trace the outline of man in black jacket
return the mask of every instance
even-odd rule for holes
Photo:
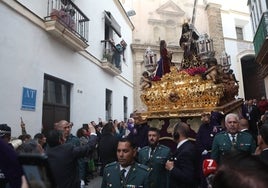
[[[267,127],[266,125],[262,127],[259,132],[258,139],[258,148],[260,155],[258,156],[262,159],[261,160],[268,164],[268,125]]]
[[[87,156],[92,152],[95,147],[97,141],[97,137],[93,125],[90,128],[91,133],[88,144],[83,146],[79,146],[77,147],[71,144],[65,143],[63,132],[59,130],[52,130],[48,133],[47,140],[48,146],[47,152],[49,164],[56,182],[58,188],[80,188],[80,180],[77,162],[79,158]]]
[[[116,161],[117,161],[117,154],[116,156],[118,141],[119,141],[117,137],[115,135],[115,129],[112,122],[108,122],[110,123],[105,124],[102,130],[102,135],[99,144],[99,152],[100,160],[102,163],[100,174],[102,177],[104,167],[109,163]]]
[[[170,173],[170,188],[196,188],[197,186],[197,165],[196,150],[193,144],[188,140],[189,130],[190,132],[189,127],[186,123],[180,122],[176,125],[175,126],[173,136],[174,140],[177,144],[177,148],[173,155],[171,159],[167,161],[165,166],[166,168]]]
[[[256,142],[257,140],[257,133],[258,135],[257,122],[258,122],[260,118],[260,114],[257,106],[253,104],[253,101],[254,100],[250,99],[247,104],[248,105],[244,105],[242,109],[242,114],[244,118],[248,120],[249,126],[249,130],[253,137]]]

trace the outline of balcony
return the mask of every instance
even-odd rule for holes
[[[88,46],[87,42],[88,40],[88,36],[89,20],[83,12],[70,0],[48,0],[47,17],[46,15],[45,20],[46,30],[50,33],[56,37],[61,41],[65,42],[70,47],[76,51],[80,51],[85,50]]]
[[[102,63],[102,68],[106,70],[108,72],[115,76],[120,74],[122,73],[121,68],[121,56],[123,52],[124,54],[125,45],[124,41],[119,44],[114,45],[116,44],[111,40],[102,40],[101,42],[103,43],[104,47],[103,57],[101,61]]]
[[[267,61],[265,61],[268,57],[268,12],[264,12],[260,21],[260,23],[255,34],[254,39],[253,41],[256,55],[256,62],[263,65],[263,64],[267,64]]]

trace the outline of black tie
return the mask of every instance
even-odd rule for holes
[[[124,181],[125,181],[125,175],[126,169],[122,169],[121,172],[121,180]]]
[[[235,135],[231,135],[232,139],[231,141],[232,143],[232,151],[233,149],[234,151],[236,142]]]
[[[155,148],[151,147],[150,155],[150,159],[151,158],[154,152]]]

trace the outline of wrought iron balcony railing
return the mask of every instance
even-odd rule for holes
[[[89,41],[88,40],[88,36],[89,18],[70,0],[48,0],[47,13],[47,17],[45,17],[46,22],[47,21],[52,20],[56,20],[58,21],[65,26],[79,37],[85,42]]]
[[[115,67],[121,71],[121,55],[124,49],[124,48],[121,44],[117,44],[115,45],[113,41],[109,40],[103,40],[100,42],[104,43],[104,46],[103,59],[106,59],[110,64],[115,66]]]

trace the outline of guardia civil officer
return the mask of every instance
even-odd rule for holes
[[[212,147],[211,158],[215,160],[219,163],[220,163],[222,157],[227,153],[235,150],[248,152],[250,153],[254,153],[256,148],[256,144],[255,141],[252,136],[248,133],[239,131],[239,118],[237,114],[231,113],[226,115],[225,119],[225,123],[226,131],[221,132],[216,135],[213,141]]]
[[[164,188],[169,187],[168,184],[168,172],[165,168],[165,164],[166,162],[170,157],[170,148],[160,144],[159,141],[160,137],[160,133],[158,129],[153,127],[150,127],[148,133],[148,139],[149,145],[144,147],[140,150],[139,149],[138,157],[138,161],[143,164],[148,166],[151,170],[151,174],[149,179],[150,183],[150,188]]]
[[[131,188],[135,187],[144,188],[149,188],[149,179],[150,171],[149,167],[146,166],[135,162],[135,159],[137,151],[135,146],[132,141],[128,138],[123,138],[118,142],[117,151],[117,155],[118,161],[107,164],[104,169],[102,183],[101,188]]]

